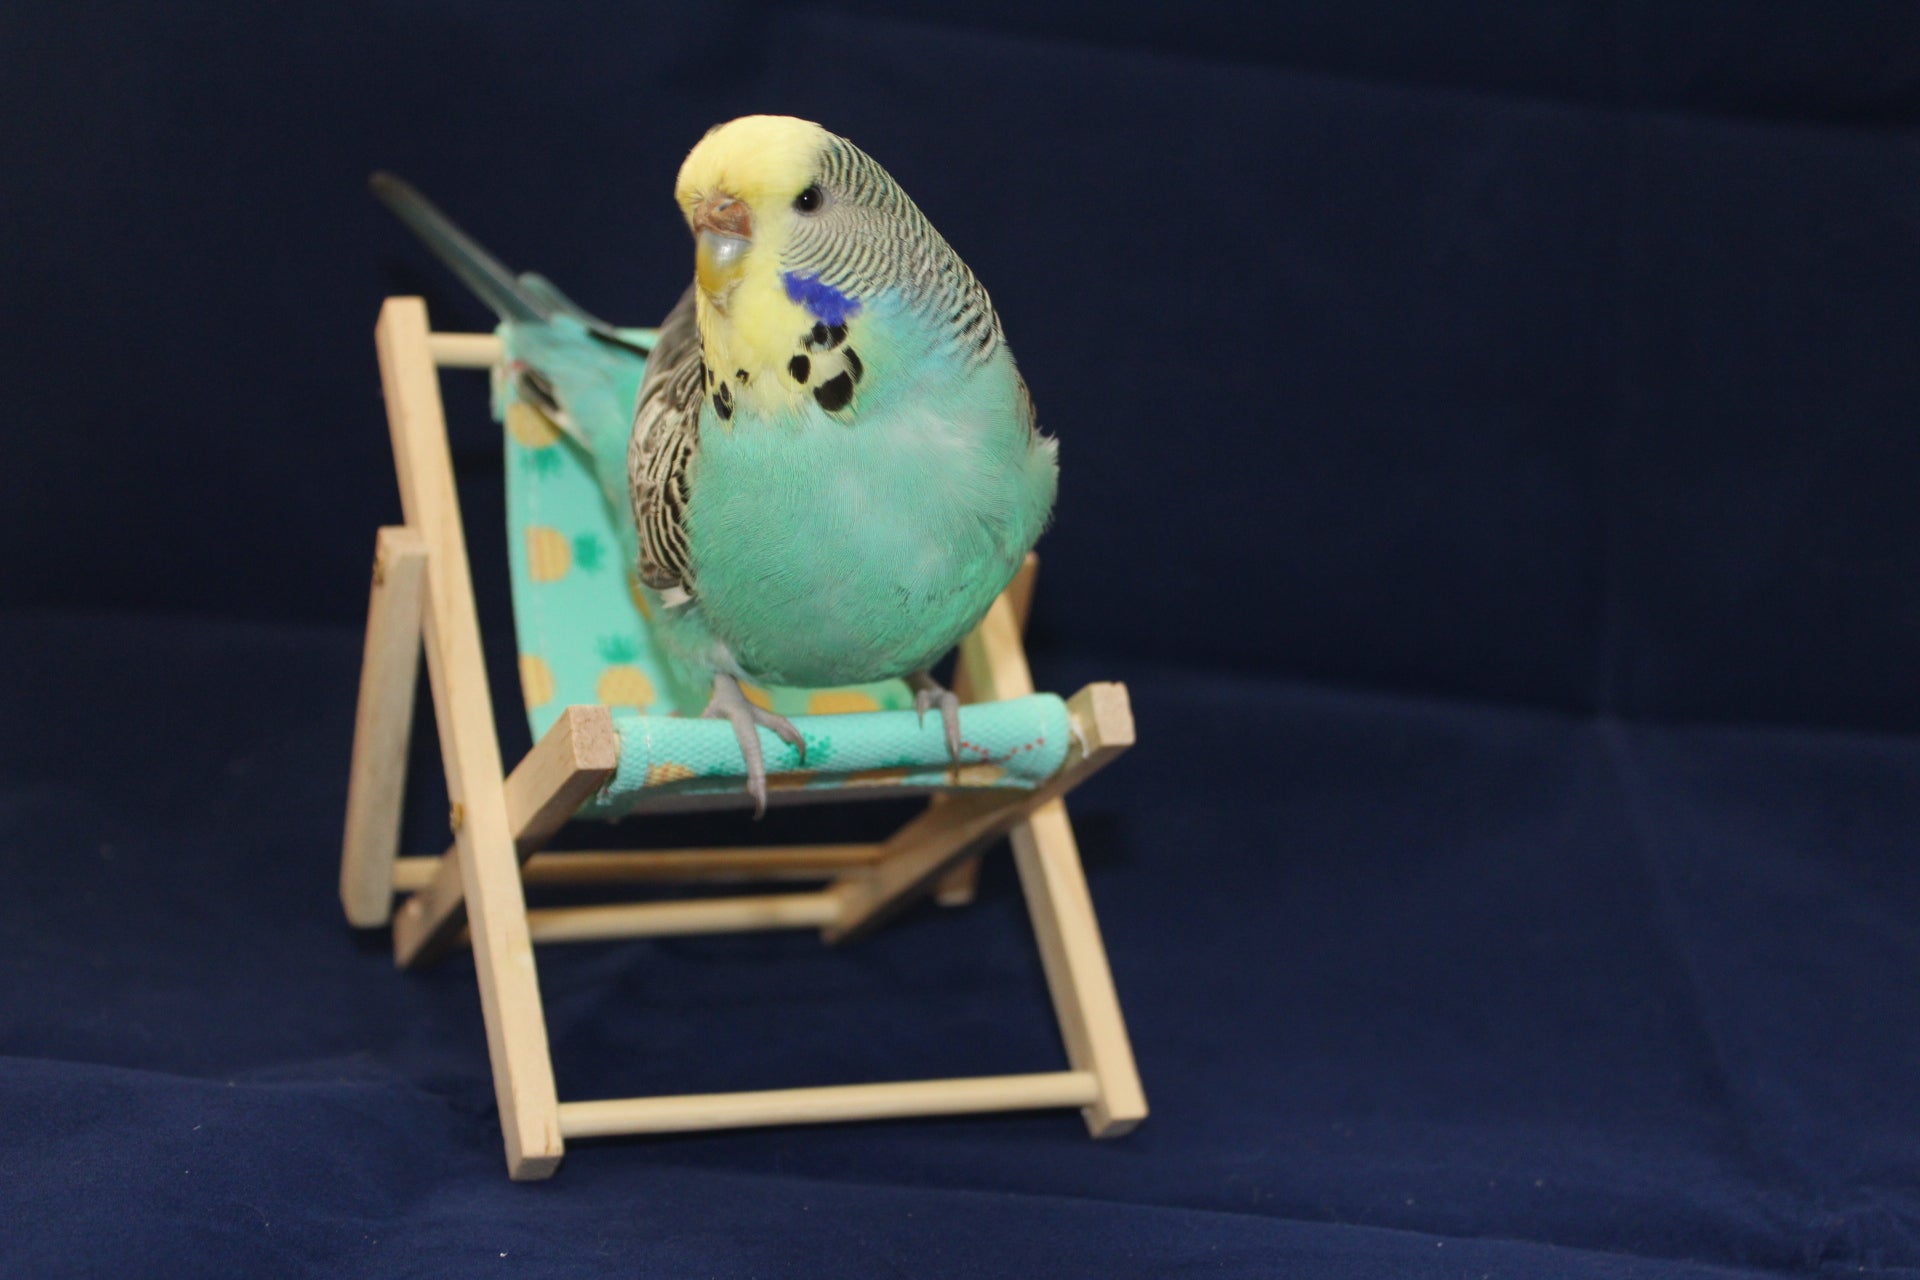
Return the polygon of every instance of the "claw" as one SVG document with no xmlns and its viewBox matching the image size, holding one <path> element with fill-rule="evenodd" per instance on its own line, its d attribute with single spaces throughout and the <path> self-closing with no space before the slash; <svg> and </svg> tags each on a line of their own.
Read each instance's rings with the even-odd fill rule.
<svg viewBox="0 0 1920 1280">
<path fill-rule="evenodd" d="M 950 759 L 955 766 L 960 765 L 961 743 L 958 698 L 935 679 L 930 672 L 920 672 L 908 677 L 907 683 L 915 692 L 914 704 L 922 726 L 927 709 L 937 704 L 940 709 Z"/>
<path fill-rule="evenodd" d="M 805 764 L 806 746 L 804 738 L 788 719 L 759 707 L 747 700 L 737 681 L 730 675 L 715 673 L 710 702 L 701 714 L 703 718 L 724 718 L 730 723 L 740 748 L 746 769 L 747 792 L 755 800 L 755 820 L 764 816 L 767 805 L 766 768 L 757 729 L 762 726 L 796 749 L 801 763 Z"/>
</svg>

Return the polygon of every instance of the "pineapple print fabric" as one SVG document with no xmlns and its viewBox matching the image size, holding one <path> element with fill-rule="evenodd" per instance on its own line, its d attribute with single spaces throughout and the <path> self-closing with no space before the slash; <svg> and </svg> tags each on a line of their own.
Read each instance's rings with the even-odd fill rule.
<svg viewBox="0 0 1920 1280">
<path fill-rule="evenodd" d="M 950 765 L 939 715 L 930 713 L 923 727 L 914 711 L 794 716 L 792 722 L 808 743 L 804 767 L 793 748 L 766 730 L 760 730 L 771 790 L 826 789 L 847 785 L 887 785 L 905 788 L 1035 786 L 1061 767 L 1070 737 L 1069 719 L 1062 701 L 1047 694 L 963 708 L 961 766 Z M 614 721 L 621 742 L 618 773 L 584 815 L 618 816 L 641 799 L 640 792 L 657 788 L 676 793 L 733 794 L 740 792 L 740 752 L 730 726 L 723 721 L 616 713 Z"/>
<path fill-rule="evenodd" d="M 613 708 L 622 751 L 618 774 L 583 814 L 614 817 L 637 803 L 649 788 L 723 794 L 738 790 L 741 764 L 729 725 L 697 719 L 709 693 L 704 681 L 690 678 L 655 641 L 647 614 L 648 605 L 632 576 L 636 541 L 627 504 L 609 497 L 624 493 L 626 434 L 644 363 L 636 355 L 607 389 L 602 412 L 579 412 L 572 436 L 518 395 L 518 379 L 496 371 L 494 407 L 505 428 L 509 556 L 522 689 L 532 731 L 537 740 L 569 705 L 598 703 Z M 950 766 L 937 714 L 921 724 L 904 681 L 888 681 L 834 690 L 744 686 L 749 699 L 791 718 L 809 744 L 804 772 L 790 746 L 762 731 L 772 789 L 850 785 L 1032 787 L 1059 769 L 1070 733 L 1064 704 L 1051 694 L 962 708 L 962 765 Z M 500 329 L 511 371 L 518 336 L 510 323 Z M 652 334 L 631 331 L 643 346 Z"/>
</svg>

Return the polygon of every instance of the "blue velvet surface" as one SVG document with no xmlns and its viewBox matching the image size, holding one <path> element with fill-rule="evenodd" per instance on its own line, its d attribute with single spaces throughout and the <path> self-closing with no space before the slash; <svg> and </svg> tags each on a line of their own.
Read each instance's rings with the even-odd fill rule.
<svg viewBox="0 0 1920 1280">
<path fill-rule="evenodd" d="M 501 1254 L 530 1275 L 1042 1274 L 1681 1275 L 1810 1268 L 1896 1272 L 1920 1257 L 1913 1063 L 1920 1058 L 1919 928 L 1920 742 L 1894 736 L 1596 723 L 1553 713 L 1349 693 L 1158 666 L 1129 669 L 1146 735 L 1132 758 L 1089 785 L 1077 811 L 1094 891 L 1155 1114 L 1130 1138 L 1094 1144 L 1071 1113 L 575 1144 L 552 1184 L 506 1183 L 469 960 L 402 977 L 376 935 L 354 940 L 337 916 L 332 855 L 358 642 L 351 630 L 101 617 L 10 621 L 0 640 L 44 675 L 0 694 L 5 723 L 33 727 L 0 743 L 11 887 L 0 914 L 8 961 L 0 1138 L 17 1226 L 0 1239 L 0 1272 L 117 1274 L 162 1257 L 198 1274 L 467 1274 Z M 800 934 L 546 948 L 539 959 L 563 1097 L 1052 1069 L 1061 1055 L 1010 868 L 994 859 L 974 909 L 918 912 L 859 946 L 833 951 Z M 766 836 L 844 835 L 848 815 L 775 813 Z M 429 848 L 442 799 L 429 781 L 412 804 L 415 847 Z M 1219 737 L 1265 745 L 1226 769 L 1191 763 Z M 1054 662 L 1042 675 L 1071 685 L 1096 666 Z M 646 834 L 670 841 L 695 828 L 655 821 Z"/>
<path fill-rule="evenodd" d="M 1920 680 L 1920 432 L 1917 12 L 1907 5 L 1466 3 L 1117 8 L 1098 25 L 1050 4 L 733 6 L 667 11 L 418 1 L 306 8 L 17 4 L 0 8 L 0 205 L 8 210 L 0 352 L 12 428 L 0 485 L 0 1121 L 0 1275 L 462 1275 L 1708 1276 L 1920 1273 Z M 1128 680 L 1143 739 L 1074 804 L 1081 845 L 1154 1114 L 1126 1140 L 1094 1144 L 1069 1113 L 579 1143 L 550 1184 L 506 1181 L 470 961 L 408 976 L 339 920 L 335 867 L 372 529 L 398 517 L 369 337 L 381 296 L 420 291 L 445 328 L 486 321 L 361 192 L 376 165 L 410 175 L 496 249 L 622 323 L 651 324 L 679 290 L 689 254 L 665 185 L 706 124 L 764 108 L 819 117 L 886 161 L 992 289 L 1065 467 L 1033 624 L 1041 685 Z M 1010 867 L 993 858 L 972 910 L 920 910 L 845 950 L 796 934 L 547 948 L 539 962 L 563 1097 L 1052 1069 L 1062 1054 Z M 449 391 L 498 703 L 513 706 L 497 437 L 476 379 Z M 907 810 L 648 821 L 636 841 L 868 838 Z M 413 852 L 445 841 L 432 732 L 420 734 L 405 832 Z"/>
</svg>

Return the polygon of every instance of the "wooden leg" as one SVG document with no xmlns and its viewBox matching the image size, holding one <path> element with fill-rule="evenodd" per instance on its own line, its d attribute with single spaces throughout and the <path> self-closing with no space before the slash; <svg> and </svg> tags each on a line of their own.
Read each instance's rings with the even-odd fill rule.
<svg viewBox="0 0 1920 1280">
<path fill-rule="evenodd" d="M 614 773 L 618 763 L 618 742 L 608 709 L 599 705 L 568 707 L 506 780 L 507 819 L 513 838 L 516 866 L 542 847 Z M 407 899 L 393 922 L 396 963 L 410 968 L 436 960 L 457 939 L 465 920 L 463 877 L 453 849 L 441 858 L 431 882 Z"/>
<path fill-rule="evenodd" d="M 426 547 L 418 533 L 403 526 L 389 526 L 378 533 L 357 708 L 340 876 L 340 898 L 350 924 L 370 928 L 386 923 L 392 910 L 393 878 L 421 645 L 421 616 Z"/>
<path fill-rule="evenodd" d="M 1067 702 L 1075 739 L 1062 770 L 1034 791 L 947 793 L 883 844 L 880 860 L 869 875 L 836 883 L 834 891 L 842 903 L 839 918 L 823 932 L 830 943 L 863 935 L 926 891 L 958 860 L 975 853 L 1009 831 L 1039 807 L 1066 794 L 1133 744 L 1134 734 L 1129 701 L 1124 684 L 1093 684 L 1082 689 Z"/>
<path fill-rule="evenodd" d="M 970 904 L 975 897 L 980 866 L 980 855 L 976 854 L 958 861 L 941 879 L 935 893 L 935 899 L 942 907 L 956 907 Z M 1002 594 L 1014 621 L 1016 633 L 1023 634 L 1029 616 L 1037 571 L 1037 555 L 1029 551 L 1017 573 Z M 982 702 L 981 681 L 975 681 L 968 649 L 964 648 L 956 665 L 954 691 L 962 703 Z"/>
<path fill-rule="evenodd" d="M 1058 798 L 1041 806 L 1011 832 L 1015 859 L 1071 1066 L 1092 1073 L 1099 1082 L 1099 1098 L 1082 1110 L 1090 1131 L 1095 1138 L 1126 1134 L 1148 1114 L 1146 1102 L 1065 805 Z"/>
<path fill-rule="evenodd" d="M 1037 575 L 1038 563 L 1037 554 L 1030 551 L 1003 593 L 1008 601 L 1018 629 L 1024 634 L 1030 613 Z"/>
<path fill-rule="evenodd" d="M 1097 1138 L 1129 1132 L 1148 1112 L 1065 805 L 1063 788 L 1008 828 L 1057 1015 L 1072 1066 L 1093 1075 L 1099 1082 L 1098 1098 L 1082 1110 L 1090 1130 Z M 961 666 L 974 696 L 998 700 L 1030 693 L 1034 688 L 1021 641 L 1037 564 L 1032 556 L 980 627 L 962 643 Z M 1091 754 L 1108 733 L 1132 742 L 1130 715 L 1123 730 L 1077 727 Z"/>
<path fill-rule="evenodd" d="M 424 305 L 418 298 L 394 298 L 385 303 L 375 335 L 405 520 L 427 544 L 428 563 L 423 619 L 430 680 L 446 778 L 455 817 L 455 839 L 509 1172 L 517 1181 L 551 1176 L 564 1152 L 552 1066 L 512 833 L 468 561 Z"/>
</svg>

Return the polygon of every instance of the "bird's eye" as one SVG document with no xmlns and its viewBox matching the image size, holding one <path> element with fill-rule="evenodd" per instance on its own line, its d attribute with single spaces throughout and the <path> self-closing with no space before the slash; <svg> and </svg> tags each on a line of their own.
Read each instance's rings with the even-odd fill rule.
<svg viewBox="0 0 1920 1280">
<path fill-rule="evenodd" d="M 810 185 L 794 198 L 793 206 L 796 210 L 809 213 L 818 210 L 822 203 L 822 193 L 817 185 Z"/>
</svg>

